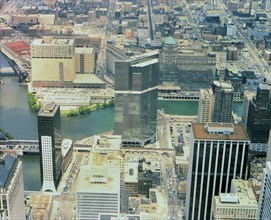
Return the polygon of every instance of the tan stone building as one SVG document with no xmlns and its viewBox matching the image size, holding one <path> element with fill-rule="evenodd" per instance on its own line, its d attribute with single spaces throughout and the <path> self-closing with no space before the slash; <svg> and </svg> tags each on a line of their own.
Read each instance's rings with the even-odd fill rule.
<svg viewBox="0 0 271 220">
<path fill-rule="evenodd" d="M 75 43 L 73 39 L 54 39 L 51 37 L 45 37 L 42 39 L 37 39 L 32 42 L 31 47 L 32 80 L 32 87 L 52 87 L 67 88 L 72 87 L 81 88 L 104 88 L 104 84 L 98 77 L 94 75 L 95 61 L 95 57 L 93 48 L 76 48 Z"/>
<path fill-rule="evenodd" d="M 258 206 L 257 200 L 252 188 L 252 182 L 239 179 L 233 179 L 231 186 L 231 193 L 222 193 L 218 196 L 215 196 L 213 200 L 213 209 L 214 219 L 217 220 L 245 219 L 247 220 L 252 219 L 256 219 L 256 215 Z"/>
<path fill-rule="evenodd" d="M 198 122 L 201 123 L 205 123 L 210 122 L 212 121 L 212 117 L 214 106 L 214 97 L 212 89 L 201 89 L 200 92 L 199 102 L 198 115 Z"/>
<path fill-rule="evenodd" d="M 95 56 L 94 49 L 92 48 L 75 48 L 75 59 L 76 65 L 75 63 L 76 69 L 76 73 L 79 74 L 87 74 L 94 73 L 95 61 Z"/>
</svg>

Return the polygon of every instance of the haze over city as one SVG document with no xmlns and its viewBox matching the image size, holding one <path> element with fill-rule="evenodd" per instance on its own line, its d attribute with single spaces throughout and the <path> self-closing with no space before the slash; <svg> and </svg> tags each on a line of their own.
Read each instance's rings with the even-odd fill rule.
<svg viewBox="0 0 271 220">
<path fill-rule="evenodd" d="M 0 219 L 7 220 L 35 219 L 80 220 L 245 220 L 271 220 L 271 214 L 271 0 L 209 0 L 31 0 L 0 0 Z"/>
</svg>

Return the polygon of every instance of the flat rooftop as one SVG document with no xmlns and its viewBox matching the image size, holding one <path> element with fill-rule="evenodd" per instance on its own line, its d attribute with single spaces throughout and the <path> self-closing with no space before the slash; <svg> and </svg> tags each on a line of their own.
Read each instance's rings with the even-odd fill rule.
<svg viewBox="0 0 271 220">
<path fill-rule="evenodd" d="M 24 41 L 17 41 L 13 42 L 10 42 L 2 44 L 5 46 L 14 53 L 19 56 L 24 55 L 30 55 L 30 46 Z"/>
<path fill-rule="evenodd" d="M 75 53 L 88 54 L 94 54 L 94 49 L 93 48 L 81 47 L 76 47 L 75 49 Z"/>
<path fill-rule="evenodd" d="M 63 139 L 61 146 L 61 148 L 62 156 L 65 157 L 69 151 L 72 146 L 73 142 L 71 139 Z"/>
<path fill-rule="evenodd" d="M 86 165 L 81 166 L 77 186 L 77 192 L 100 193 L 114 193 L 118 194 L 120 191 L 120 157 L 119 153 L 111 152 L 113 153 L 106 153 L 102 151 L 100 152 L 94 151 L 90 153 L 89 161 L 90 162 Z"/>
<path fill-rule="evenodd" d="M 155 59 L 149 59 L 140 61 L 137 63 L 130 65 L 133 67 L 143 67 L 157 63 L 159 63 L 159 62 L 158 58 L 153 58 Z"/>
<path fill-rule="evenodd" d="M 53 103 L 48 103 L 44 105 L 40 110 L 38 114 L 38 116 L 42 116 L 53 117 L 59 108 L 59 106 Z"/>
<path fill-rule="evenodd" d="M 60 45 L 65 46 L 63 45 L 69 46 L 73 46 L 74 44 L 74 40 L 72 39 L 58 39 L 46 38 L 46 40 L 44 39 L 37 39 L 33 40 L 32 45 L 42 45 L 46 46 L 51 45 Z"/>
<path fill-rule="evenodd" d="M 88 84 L 103 84 L 105 83 L 96 76 L 97 75 L 91 74 L 76 74 L 73 83 Z"/>
<path fill-rule="evenodd" d="M 99 193 L 114 193 L 119 194 L 120 192 L 120 169 L 116 167 L 112 167 L 94 166 L 84 165 L 86 166 L 81 166 L 79 176 L 77 187 L 77 192 Z"/>
<path fill-rule="evenodd" d="M 195 139 L 209 140 L 236 140 L 249 141 L 249 137 L 245 129 L 242 125 L 234 125 L 234 133 L 232 134 L 214 134 L 208 133 L 204 123 L 194 123 L 196 124 L 192 124 L 192 132 Z M 217 124 L 219 124 L 218 122 Z"/>
</svg>

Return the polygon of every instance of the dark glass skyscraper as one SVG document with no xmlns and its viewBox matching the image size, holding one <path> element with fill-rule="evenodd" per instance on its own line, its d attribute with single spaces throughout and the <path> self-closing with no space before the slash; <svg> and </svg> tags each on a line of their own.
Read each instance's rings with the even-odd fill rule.
<svg viewBox="0 0 271 220">
<path fill-rule="evenodd" d="M 157 103 L 157 90 L 159 71 L 159 67 L 158 52 L 151 52 L 142 55 L 136 58 L 117 62 L 116 65 L 115 88 L 115 134 L 122 135 L 122 140 L 123 146 L 143 146 L 146 144 L 154 142 L 156 138 Z"/>
<path fill-rule="evenodd" d="M 61 178 L 62 172 L 62 161 L 63 161 L 61 153 L 61 145 L 60 120 L 60 113 L 59 106 L 55 104 L 46 104 L 38 113 L 38 130 L 40 153 L 39 152 L 40 158 L 41 179 L 42 191 L 47 191 L 56 192 L 56 189 Z"/>
<path fill-rule="evenodd" d="M 254 143 L 258 143 L 267 144 L 269 135 L 269 132 L 271 128 L 271 96 L 270 89 L 268 85 L 264 83 L 261 83 L 258 87 L 256 96 L 250 101 L 249 105 L 247 121 L 247 131 L 250 137 L 251 142 Z"/>
<path fill-rule="evenodd" d="M 215 97 L 213 114 L 212 121 L 215 122 L 221 122 L 230 123 L 233 121 L 232 112 L 234 90 L 230 82 L 227 82 L 213 81 L 212 88 L 213 88 L 213 92 Z"/>
</svg>

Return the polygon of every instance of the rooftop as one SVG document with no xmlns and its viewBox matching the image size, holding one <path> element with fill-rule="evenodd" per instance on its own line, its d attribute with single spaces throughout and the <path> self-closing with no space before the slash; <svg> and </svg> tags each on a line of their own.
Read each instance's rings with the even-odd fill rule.
<svg viewBox="0 0 271 220">
<path fill-rule="evenodd" d="M 78 180 L 77 188 L 77 192 L 102 193 L 120 193 L 120 178 L 119 153 L 110 153 L 98 152 L 94 151 L 90 153 L 89 164 L 81 166 L 79 175 Z"/>
<path fill-rule="evenodd" d="M 38 116 L 42 116 L 53 117 L 59 108 L 59 106 L 53 103 L 48 103 L 44 105 L 40 110 L 38 114 Z"/>
<path fill-rule="evenodd" d="M 68 139 L 63 139 L 61 146 L 61 148 L 62 156 L 65 157 L 72 146 L 73 142 L 72 140 Z"/>
<path fill-rule="evenodd" d="M 81 47 L 76 47 L 75 49 L 75 53 L 88 54 L 93 54 L 94 53 L 94 49 L 93 48 Z"/>
<path fill-rule="evenodd" d="M 170 36 L 171 37 L 168 37 L 164 39 L 164 43 L 170 45 L 176 45 L 177 44 L 175 39 L 174 38 Z"/>
<path fill-rule="evenodd" d="M 215 80 L 214 79 L 213 83 L 215 86 L 220 87 L 224 89 L 233 89 L 231 83 L 227 82 L 223 82 Z"/>
<path fill-rule="evenodd" d="M 88 83 L 95 84 L 104 84 L 104 82 L 98 78 L 95 74 L 76 74 L 73 83 L 88 84 Z"/>
<path fill-rule="evenodd" d="M 192 132 L 195 139 L 212 140 L 236 140 L 249 141 L 249 138 L 247 133 L 245 129 L 242 125 L 238 124 L 239 125 L 234 125 L 234 132 L 231 134 L 209 133 L 208 132 L 205 126 L 207 124 L 201 123 L 194 123 L 196 124 L 192 124 Z M 221 123 L 216 123 L 219 124 Z"/>
<path fill-rule="evenodd" d="M 260 83 L 259 85 L 259 89 L 264 90 L 270 90 L 270 89 L 267 83 Z"/>
<path fill-rule="evenodd" d="M 252 182 L 239 179 L 233 179 L 232 182 L 231 191 L 232 189 L 231 193 L 222 193 L 218 196 L 215 197 L 216 202 L 217 206 L 219 204 L 224 207 L 227 203 L 227 206 L 242 206 L 249 207 L 253 206 L 255 209 L 258 205 L 256 198 L 256 197 L 252 188 Z"/>
<path fill-rule="evenodd" d="M 8 179 L 9 179 L 9 175 L 11 174 L 11 171 L 15 163 L 16 159 L 16 158 L 9 154 L 5 154 L 3 158 L 0 158 L 0 186 L 1 188 L 5 187 L 6 184 Z"/>
<path fill-rule="evenodd" d="M 17 55 L 21 56 L 22 55 L 30 55 L 30 47 L 26 42 L 22 41 L 16 41 L 14 42 L 4 43 L 4 47 L 5 46 L 11 50 L 11 51 Z"/>
<path fill-rule="evenodd" d="M 159 60 L 156 58 L 152 59 L 150 59 L 144 60 L 135 64 L 131 65 L 133 67 L 143 67 L 151 65 L 157 63 L 159 63 Z"/>
<path fill-rule="evenodd" d="M 33 40 L 32 45 L 45 45 L 43 46 L 52 45 L 58 45 L 65 46 L 63 45 L 70 46 L 74 45 L 74 40 L 72 39 L 54 39 L 51 37 L 45 37 L 42 39 L 37 39 Z"/>
</svg>

